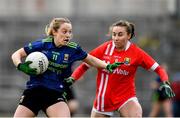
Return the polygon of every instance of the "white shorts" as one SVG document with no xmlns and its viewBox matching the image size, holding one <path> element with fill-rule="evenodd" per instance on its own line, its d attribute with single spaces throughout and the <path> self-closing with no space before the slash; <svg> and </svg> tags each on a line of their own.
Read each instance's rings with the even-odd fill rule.
<svg viewBox="0 0 180 118">
<path fill-rule="evenodd" d="M 92 110 L 97 113 L 105 115 L 112 116 L 114 115 L 114 111 L 107 112 L 101 111 L 99 111 L 93 107 L 93 109 Z"/>
<path fill-rule="evenodd" d="M 97 113 L 110 116 L 113 116 L 115 111 L 116 111 L 116 110 L 114 111 L 103 112 L 105 111 L 99 111 L 93 107 L 93 109 L 92 110 Z M 130 98 L 121 105 L 117 110 L 117 111 L 119 111 L 124 105 L 130 101 L 138 102 L 138 101 L 137 97 L 133 97 L 131 98 Z"/>
<path fill-rule="evenodd" d="M 118 109 L 118 111 L 127 103 L 130 101 L 133 101 L 139 103 L 137 97 L 134 97 L 130 98 L 121 105 Z"/>
</svg>

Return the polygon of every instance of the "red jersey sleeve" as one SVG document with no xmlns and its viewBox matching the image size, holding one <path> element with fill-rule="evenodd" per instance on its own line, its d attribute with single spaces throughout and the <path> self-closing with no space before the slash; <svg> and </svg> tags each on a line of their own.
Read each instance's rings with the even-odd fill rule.
<svg viewBox="0 0 180 118">
<path fill-rule="evenodd" d="M 139 58 L 140 62 L 140 65 L 147 70 L 152 69 L 154 71 L 158 66 L 158 65 L 154 59 L 144 51 L 143 50 L 139 48 L 140 54 L 139 52 L 139 56 L 140 60 Z"/>
<path fill-rule="evenodd" d="M 163 81 L 168 81 L 168 77 L 167 73 L 164 68 L 163 68 L 160 66 L 159 65 L 153 58 L 144 51 L 141 49 L 140 48 L 140 52 L 141 56 L 140 55 L 141 59 L 140 57 L 141 62 L 141 66 L 147 70 L 151 69 L 151 70 L 156 72 L 159 76 L 162 82 Z"/>
<path fill-rule="evenodd" d="M 164 68 L 163 68 L 160 66 L 158 66 L 155 70 L 155 71 L 159 76 L 162 82 L 163 81 L 168 81 L 168 75 Z"/>
<path fill-rule="evenodd" d="M 72 77 L 76 80 L 75 81 L 81 78 L 81 77 L 89 68 L 89 66 L 85 63 L 83 63 L 75 69 L 71 76 Z"/>
</svg>

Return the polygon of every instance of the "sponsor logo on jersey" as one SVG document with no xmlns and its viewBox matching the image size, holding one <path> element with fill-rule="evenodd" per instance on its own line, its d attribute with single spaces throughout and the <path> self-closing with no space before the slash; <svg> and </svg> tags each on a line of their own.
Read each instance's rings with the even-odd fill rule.
<svg viewBox="0 0 180 118">
<path fill-rule="evenodd" d="M 115 59 L 115 62 L 119 62 L 119 60 L 117 59 Z"/>
<path fill-rule="evenodd" d="M 103 58 L 109 60 L 111 58 L 108 56 L 104 55 Z"/>
<path fill-rule="evenodd" d="M 122 69 L 116 68 L 113 72 L 113 74 L 125 75 L 125 76 L 129 75 L 129 71 L 124 70 Z M 103 69 L 102 72 L 109 73 L 109 71 L 105 69 Z"/>
<path fill-rule="evenodd" d="M 128 75 L 130 73 L 128 71 L 117 68 L 117 69 L 114 70 L 113 74 Z"/>
<path fill-rule="evenodd" d="M 120 59 L 121 57 L 118 55 L 117 57 L 115 54 L 114 58 Z"/>
</svg>

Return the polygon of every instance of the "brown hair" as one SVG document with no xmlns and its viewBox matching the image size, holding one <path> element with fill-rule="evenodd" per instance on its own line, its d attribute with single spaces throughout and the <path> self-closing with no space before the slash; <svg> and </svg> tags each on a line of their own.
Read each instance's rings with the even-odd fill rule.
<svg viewBox="0 0 180 118">
<path fill-rule="evenodd" d="M 58 30 L 61 25 L 61 24 L 66 23 L 70 23 L 71 24 L 70 20 L 66 18 L 53 18 L 51 22 L 49 23 L 51 24 L 47 24 L 45 28 L 45 32 L 47 36 L 53 36 L 53 30 L 56 31 Z"/>
<path fill-rule="evenodd" d="M 113 27 L 117 26 L 126 27 L 126 30 L 128 34 L 132 34 L 131 35 L 130 39 L 134 37 L 135 36 L 134 31 L 135 30 L 134 27 L 135 27 L 134 24 L 124 20 L 120 20 L 114 23 L 109 27 L 109 31 L 108 35 L 109 37 L 112 33 L 112 31 Z"/>
</svg>

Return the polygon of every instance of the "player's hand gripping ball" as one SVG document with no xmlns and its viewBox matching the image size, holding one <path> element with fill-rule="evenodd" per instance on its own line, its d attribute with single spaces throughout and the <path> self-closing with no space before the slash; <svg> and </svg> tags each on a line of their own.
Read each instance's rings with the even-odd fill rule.
<svg viewBox="0 0 180 118">
<path fill-rule="evenodd" d="M 38 74 L 36 75 L 41 74 L 43 73 L 47 70 L 49 63 L 48 59 L 44 53 L 40 52 L 33 52 L 31 53 L 26 57 L 25 62 L 30 62 L 28 61 L 33 62 L 29 64 L 29 67 L 32 68 L 36 69 L 36 74 Z"/>
</svg>

